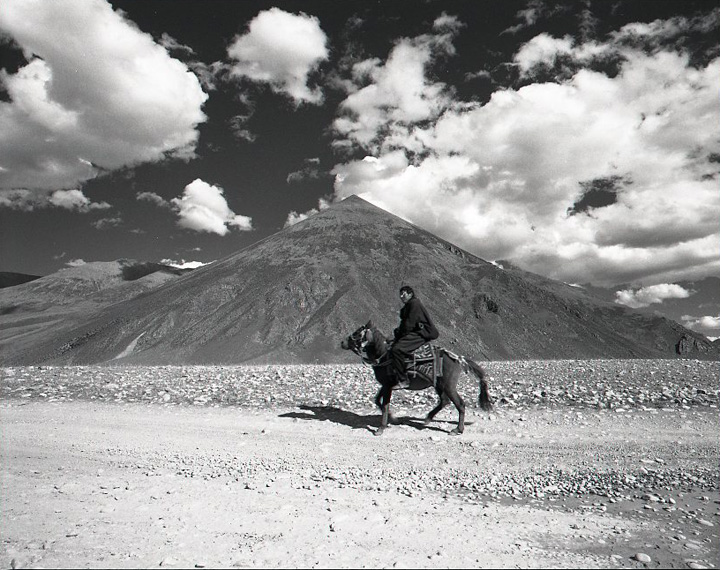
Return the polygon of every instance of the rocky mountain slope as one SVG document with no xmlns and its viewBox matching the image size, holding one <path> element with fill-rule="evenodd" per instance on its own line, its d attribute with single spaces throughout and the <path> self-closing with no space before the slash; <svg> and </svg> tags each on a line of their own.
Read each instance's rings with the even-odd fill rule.
<svg viewBox="0 0 720 570">
<path fill-rule="evenodd" d="M 42 338 L 42 333 L 52 334 L 60 328 L 81 322 L 90 315 L 115 303 L 128 300 L 177 278 L 186 271 L 160 264 L 121 259 L 110 262 L 93 262 L 66 268 L 47 276 L 35 278 L 0 290 L 0 348 L 6 349 L 28 336 L 32 339 Z"/>
<path fill-rule="evenodd" d="M 208 266 L 196 270 L 141 295 L 88 315 L 82 323 L 59 323 L 53 330 L 3 339 L 0 363 L 10 364 L 123 362 L 128 364 L 281 363 L 344 362 L 355 357 L 338 349 L 341 338 L 371 318 L 388 335 L 397 323 L 400 302 L 396 294 L 401 284 L 411 284 L 431 312 L 442 335 L 437 343 L 477 359 L 632 358 L 718 358 L 719 349 L 702 336 L 660 316 L 646 315 L 597 299 L 579 289 L 510 267 L 504 269 L 485 261 L 357 197 L 351 197 L 315 215 Z"/>
<path fill-rule="evenodd" d="M 62 269 L 54 274 L 39 278 L 8 288 L 0 293 L 0 312 L 7 314 L 17 312 L 37 312 L 54 307 L 74 305 L 81 302 L 91 301 L 98 306 L 129 299 L 141 293 L 182 274 L 185 271 L 160 264 L 121 259 L 109 262 L 92 262 Z"/>
</svg>

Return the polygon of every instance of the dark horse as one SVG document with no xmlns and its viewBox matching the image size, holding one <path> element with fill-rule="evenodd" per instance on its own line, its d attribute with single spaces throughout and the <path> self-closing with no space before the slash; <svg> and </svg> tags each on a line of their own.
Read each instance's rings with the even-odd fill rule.
<svg viewBox="0 0 720 570">
<path fill-rule="evenodd" d="M 386 428 L 390 417 L 389 405 L 393 389 L 397 384 L 397 378 L 393 369 L 392 361 L 389 357 L 387 338 L 370 321 L 341 341 L 341 348 L 355 352 L 368 364 L 372 366 L 375 376 L 381 387 L 374 400 L 382 412 L 381 425 L 374 435 L 381 435 Z M 438 347 L 442 360 L 442 374 L 437 377 L 435 389 L 440 399 L 439 403 L 429 412 L 424 421 L 426 426 L 451 400 L 458 410 L 459 418 L 457 427 L 451 431 L 451 435 L 461 435 L 464 430 L 465 404 L 457 389 L 458 380 L 462 371 L 473 373 L 479 379 L 479 406 L 484 410 L 492 410 L 492 404 L 483 368 L 471 359 L 453 354 L 445 349 Z M 411 379 L 410 390 L 421 390 L 433 386 L 432 382 L 418 376 L 409 375 Z"/>
</svg>

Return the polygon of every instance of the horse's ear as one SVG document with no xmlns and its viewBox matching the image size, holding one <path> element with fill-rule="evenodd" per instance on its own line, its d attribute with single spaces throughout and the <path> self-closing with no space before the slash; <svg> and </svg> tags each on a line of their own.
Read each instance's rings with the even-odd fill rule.
<svg viewBox="0 0 720 570">
<path fill-rule="evenodd" d="M 369 320 L 366 325 L 366 328 L 370 329 L 374 327 L 373 326 L 372 320 Z"/>
</svg>

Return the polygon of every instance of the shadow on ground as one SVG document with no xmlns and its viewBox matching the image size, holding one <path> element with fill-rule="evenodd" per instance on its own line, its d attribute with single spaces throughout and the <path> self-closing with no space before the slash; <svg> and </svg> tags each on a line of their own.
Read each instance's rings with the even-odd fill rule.
<svg viewBox="0 0 720 570">
<path fill-rule="evenodd" d="M 356 429 L 364 429 L 373 432 L 380 427 L 380 414 L 362 415 L 331 406 L 318 406 L 300 405 L 301 412 L 290 412 L 282 414 L 278 417 L 304 420 L 329 421 Z M 450 431 L 431 425 L 425 425 L 422 418 L 410 417 L 393 417 L 389 420 L 391 425 L 405 425 L 420 430 L 436 431 L 446 433 Z M 444 422 L 435 420 L 434 423 L 451 423 L 455 426 L 455 422 Z"/>
</svg>

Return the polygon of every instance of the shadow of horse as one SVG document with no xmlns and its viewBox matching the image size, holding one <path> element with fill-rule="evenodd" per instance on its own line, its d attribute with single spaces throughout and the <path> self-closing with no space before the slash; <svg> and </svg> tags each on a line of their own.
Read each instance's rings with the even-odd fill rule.
<svg viewBox="0 0 720 570">
<path fill-rule="evenodd" d="M 298 407 L 304 412 L 290 412 L 279 415 L 279 417 L 303 420 L 329 421 L 355 429 L 365 429 L 374 433 L 373 427 L 379 429 L 382 418 L 376 414 L 368 415 L 361 415 L 332 406 L 318 406 L 302 405 Z M 403 425 L 422 430 L 436 431 L 444 433 L 449 433 L 438 427 L 426 425 L 423 419 L 412 417 L 393 417 L 391 421 L 394 425 Z"/>
</svg>

